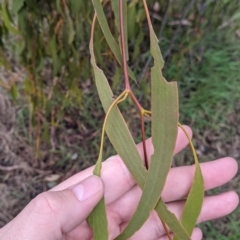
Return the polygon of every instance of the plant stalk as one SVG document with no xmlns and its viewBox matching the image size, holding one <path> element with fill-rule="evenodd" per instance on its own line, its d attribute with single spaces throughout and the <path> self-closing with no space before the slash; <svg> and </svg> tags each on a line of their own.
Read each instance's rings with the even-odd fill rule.
<svg viewBox="0 0 240 240">
<path fill-rule="evenodd" d="M 125 43 L 124 28 L 123 11 L 123 0 L 119 0 L 119 8 L 120 26 L 120 33 L 121 43 L 122 59 L 122 63 L 124 75 L 125 89 L 131 91 L 131 89 L 129 81 L 127 66 L 126 55 L 126 48 Z"/>
<path fill-rule="evenodd" d="M 120 28 L 120 33 L 121 45 L 122 59 L 122 63 L 124 75 L 125 91 L 129 91 L 129 94 L 134 103 L 138 110 L 140 115 L 141 127 L 141 132 L 143 147 L 144 157 L 144 161 L 146 169 L 148 169 L 148 165 L 147 152 L 145 138 L 144 119 L 144 109 L 139 102 L 133 93 L 131 89 L 130 83 L 129 80 L 127 67 L 126 54 L 125 38 L 124 31 L 124 27 L 123 4 L 123 0 L 119 0 L 119 8 Z"/>
</svg>

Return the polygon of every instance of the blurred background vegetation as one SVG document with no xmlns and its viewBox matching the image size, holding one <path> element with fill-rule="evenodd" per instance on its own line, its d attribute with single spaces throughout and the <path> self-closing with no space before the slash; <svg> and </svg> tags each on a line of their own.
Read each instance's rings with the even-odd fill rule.
<svg viewBox="0 0 240 240">
<path fill-rule="evenodd" d="M 97 95 L 89 62 L 89 40 L 93 9 L 91 1 L 63 0 L 0 0 L 0 90 L 1 94 L 0 113 L 0 130 L 1 145 L 0 150 L 0 208 L 5 210 L 0 213 L 0 227 L 12 219 L 29 201 L 39 193 L 52 187 L 73 174 L 93 164 L 97 158 L 100 134 L 104 113 Z M 177 81 L 179 86 L 180 116 L 181 122 L 190 125 L 194 132 L 194 141 L 201 161 L 216 159 L 228 155 L 240 160 L 240 0 L 148 0 L 151 16 L 165 62 L 164 75 L 168 81 Z M 149 84 L 149 72 L 152 62 L 149 51 L 149 40 L 147 24 L 141 0 L 128 1 L 129 65 L 137 77 L 137 83 L 132 83 L 135 93 L 145 107 L 149 108 L 150 89 Z M 116 95 L 123 89 L 122 78 L 122 71 L 110 51 L 99 27 L 95 34 L 95 52 L 99 66 L 104 70 Z M 238 208 L 234 213 L 224 218 L 201 225 L 204 232 L 204 239 L 240 239 L 240 212 Z M 137 143 L 140 139 L 137 110 L 129 102 L 120 105 Z M 118 38 L 110 2 L 106 0 L 105 9 L 111 31 Z M 187 150 L 177 155 L 174 161 L 175 166 L 192 163 L 191 156 Z M 239 176 L 230 183 L 209 193 L 216 193 L 231 189 L 240 190 Z M 105 146 L 105 158 L 115 153 L 109 142 Z M 149 123 L 146 122 L 147 133 L 150 137 Z"/>
</svg>

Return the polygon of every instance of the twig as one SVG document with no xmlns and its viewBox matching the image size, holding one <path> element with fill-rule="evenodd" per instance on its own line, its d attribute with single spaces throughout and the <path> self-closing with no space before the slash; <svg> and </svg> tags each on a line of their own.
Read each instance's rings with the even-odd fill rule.
<svg viewBox="0 0 240 240">
<path fill-rule="evenodd" d="M 130 87 L 128 73 L 127 67 L 126 54 L 125 39 L 124 32 L 124 28 L 123 11 L 123 5 L 122 1 L 124 0 L 119 0 L 119 8 L 120 26 L 120 33 L 122 52 L 122 63 L 124 75 L 125 87 L 126 90 L 130 90 Z"/>
<path fill-rule="evenodd" d="M 123 4 L 123 0 L 119 0 L 119 6 L 120 26 L 120 33 L 122 52 L 122 63 L 124 75 L 125 88 L 125 92 L 128 92 L 129 95 L 133 101 L 139 112 L 140 117 L 141 121 L 141 132 L 143 145 L 144 159 L 146 169 L 148 169 L 148 162 L 146 145 L 145 140 L 144 120 L 143 116 L 144 118 L 145 111 L 143 107 L 141 105 L 132 91 L 131 88 L 129 81 L 128 73 L 127 69 L 126 50 L 125 42 L 124 27 Z"/>
</svg>

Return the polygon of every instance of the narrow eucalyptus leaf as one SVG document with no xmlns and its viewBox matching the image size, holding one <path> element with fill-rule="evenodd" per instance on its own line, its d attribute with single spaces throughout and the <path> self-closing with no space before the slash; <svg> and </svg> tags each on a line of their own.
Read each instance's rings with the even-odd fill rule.
<svg viewBox="0 0 240 240">
<path fill-rule="evenodd" d="M 105 202 L 103 197 L 98 204 L 93 210 L 89 216 L 87 220 L 90 226 L 92 227 L 93 231 L 93 239 L 96 240 L 108 240 L 108 234 L 107 223 L 107 219 L 105 207 Z"/>
<path fill-rule="evenodd" d="M 70 4 L 70 8 L 71 12 L 75 14 L 75 15 L 79 13 L 80 13 L 81 9 L 82 9 L 83 1 L 75 0 L 76 1 L 71 1 Z"/>
<path fill-rule="evenodd" d="M 204 196 L 204 184 L 202 175 L 198 160 L 194 148 L 190 139 L 189 140 L 192 148 L 195 161 L 195 169 L 196 167 L 193 184 L 187 199 L 184 209 L 182 217 L 181 222 L 184 228 L 185 228 L 189 235 L 191 235 L 196 223 L 201 210 Z M 146 0 L 143 0 L 145 9 L 147 16 L 150 31 L 151 53 L 154 59 L 155 66 L 158 65 L 162 70 L 164 63 L 164 62 L 161 54 L 157 54 L 160 53 L 160 52 L 158 44 L 158 40 L 154 32 L 151 22 L 147 7 Z M 175 239 L 181 239 L 176 236 Z M 155 91 L 153 87 L 151 91 Z M 168 106 L 170 107 L 174 107 L 173 104 L 172 106 Z M 166 141 L 167 139 L 169 137 L 166 137 Z M 153 140 L 153 145 L 154 143 L 154 138 Z M 154 111 L 151 113 L 154 114 Z"/>
<path fill-rule="evenodd" d="M 124 162 L 130 172 L 138 185 L 143 189 L 147 175 L 147 171 L 143 165 L 142 160 L 137 149 L 134 141 L 132 137 L 125 121 L 117 106 L 115 106 L 111 111 L 108 118 L 108 123 L 106 127 L 106 131 L 109 138 L 115 149 Z M 155 210 L 156 210 L 158 214 L 168 225 L 172 230 L 180 239 L 185 240 L 190 240 L 189 236 L 177 219 L 175 215 L 170 212 L 167 208 L 164 202 L 160 200 L 157 205 Z M 99 78 L 95 78 L 98 93 L 104 109 L 106 113 L 114 100 L 112 98 L 113 94 L 110 87 L 106 77 L 101 78 L 97 77 Z M 93 39 L 91 39 L 90 46 L 91 58 L 92 64 L 96 65 L 95 57 L 93 50 Z"/>
<path fill-rule="evenodd" d="M 71 45 L 73 43 L 75 35 L 75 32 L 73 23 L 69 10 L 68 6 L 66 5 L 65 7 L 65 11 L 67 19 L 68 29 L 68 44 Z"/>
<path fill-rule="evenodd" d="M 117 107 L 114 107 L 109 115 L 108 122 L 106 129 L 107 134 L 116 151 L 124 162 L 133 177 L 138 185 L 143 189 L 145 183 L 146 177 L 148 172 L 143 165 L 142 160 L 138 152 L 133 139 L 125 122 L 125 121 Z M 190 240 L 189 236 L 177 219 L 175 215 L 168 210 L 164 202 L 160 200 L 157 205 L 155 209 L 159 215 L 162 219 L 180 239 L 185 240 Z M 97 87 L 99 96 L 106 113 L 113 101 L 112 97 L 113 94 L 106 78 L 105 77 L 105 81 L 100 81 L 100 78 L 96 83 Z"/>
<path fill-rule="evenodd" d="M 115 19 L 115 24 L 117 28 L 119 34 L 120 32 L 120 24 L 119 9 L 119 1 L 117 0 L 111 0 L 112 9 L 114 13 Z"/>
<path fill-rule="evenodd" d="M 182 224 L 189 234 L 190 235 L 191 235 L 197 221 L 197 219 L 201 211 L 204 195 L 204 185 L 203 178 L 199 164 L 196 164 L 196 171 L 194 177 L 194 181 L 189 195 L 186 202 L 183 213 L 181 221 Z"/>
<path fill-rule="evenodd" d="M 129 15 L 127 21 L 128 19 L 128 32 L 129 38 L 134 38 L 136 30 L 136 4 L 138 3 L 131 2 L 133 3 L 128 6 L 128 13 Z"/>
<path fill-rule="evenodd" d="M 1 14 L 2 12 L 2 17 L 5 27 L 10 31 L 15 34 L 19 34 L 18 28 L 17 30 L 13 25 L 12 20 L 11 22 L 11 18 L 8 11 L 8 1 L 5 0 L 5 1 L 2 6 L 2 9 Z"/>
<path fill-rule="evenodd" d="M 129 239 L 144 223 L 149 218 L 150 211 L 154 209 L 158 202 L 166 180 L 172 161 L 176 139 L 178 126 L 178 92 L 176 83 L 169 83 L 162 77 L 163 60 L 158 45 L 158 41 L 153 30 L 150 25 L 150 50 L 154 60 L 154 66 L 151 72 L 151 87 L 152 97 L 151 101 L 152 115 L 152 141 L 154 148 L 154 153 L 151 157 L 151 162 L 141 198 L 136 211 L 129 223 L 117 240 Z"/>
<path fill-rule="evenodd" d="M 96 206 L 88 218 L 88 222 L 91 227 L 92 227 L 94 236 L 94 240 L 108 240 L 108 226 L 106 213 L 106 209 L 104 201 L 104 196 L 99 203 Z M 93 68 L 95 81 L 97 82 L 100 81 L 100 82 L 105 80 L 106 78 L 102 70 L 97 66 L 93 48 L 94 44 L 93 43 L 93 39 L 94 33 L 93 35 L 95 24 L 96 18 L 94 17 L 92 25 L 92 30 L 90 42 L 90 46 L 91 64 Z M 101 174 L 101 168 L 102 162 L 101 164 L 102 159 L 101 152 L 100 154 L 93 173 L 98 176 L 102 175 Z"/>
<path fill-rule="evenodd" d="M 73 43 L 75 35 L 75 31 L 73 25 L 73 23 L 70 17 L 69 20 L 69 31 L 68 44 L 71 45 Z"/>
<path fill-rule="evenodd" d="M 195 150 L 192 143 L 190 139 L 190 144 L 193 152 L 195 163 L 195 169 L 194 180 L 189 194 L 186 201 L 181 219 L 181 222 L 184 227 L 188 233 L 190 235 L 191 235 L 196 224 L 197 220 L 198 217 L 201 211 L 202 206 L 204 197 L 204 182 L 201 170 Z M 179 240 L 179 239 L 176 235 L 174 239 L 175 240 Z"/>
<path fill-rule="evenodd" d="M 167 175 L 171 166 L 174 148 L 177 134 L 178 112 L 178 102 L 177 88 L 176 84 L 167 83 L 160 75 L 160 66 L 155 65 L 152 71 L 152 140 L 154 148 L 154 153 L 151 158 L 151 162 L 141 198 L 136 211 L 129 223 L 117 240 L 129 239 L 145 222 L 149 218 L 150 211 L 154 209 L 158 202 L 166 180 Z"/>
</svg>

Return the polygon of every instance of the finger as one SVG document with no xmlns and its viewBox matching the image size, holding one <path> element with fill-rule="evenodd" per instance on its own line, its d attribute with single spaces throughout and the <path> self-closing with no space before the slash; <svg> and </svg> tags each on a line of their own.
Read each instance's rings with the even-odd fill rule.
<svg viewBox="0 0 240 240">
<path fill-rule="evenodd" d="M 134 186 L 135 182 L 128 170 L 121 159 L 117 156 L 113 156 L 107 161 L 103 163 L 101 177 L 104 183 L 105 189 L 105 195 L 106 203 L 110 203 L 116 200 Z M 66 188 L 82 180 L 91 175 L 92 175 L 93 167 L 91 167 L 73 176 L 57 186 L 51 190 L 54 191 L 58 191 Z M 178 134 L 176 142 L 175 153 L 181 151 L 184 147 L 188 145 L 188 141 L 183 131 L 179 127 Z M 147 139 L 146 143 L 148 151 L 148 157 L 153 153 L 153 149 L 151 139 Z M 137 147 L 140 153 L 141 157 L 143 157 L 142 144 L 138 144 Z M 185 125 L 184 127 L 190 136 L 192 135 L 191 129 Z"/>
<path fill-rule="evenodd" d="M 197 228 L 194 228 L 191 238 L 193 240 L 201 240 L 202 238 L 202 234 L 203 236 L 201 229 Z M 164 237 L 161 237 L 157 240 L 168 240 L 170 239 L 166 236 L 162 236 Z M 173 240 L 174 235 L 172 234 L 169 235 L 172 237 Z"/>
<path fill-rule="evenodd" d="M 70 232 L 82 223 L 87 217 L 102 197 L 104 189 L 101 179 L 95 176 L 91 176 L 83 181 L 69 188 L 62 191 L 46 192 L 39 195 L 34 199 L 30 203 L 14 220 L 3 236 L 3 239 L 30 239 L 38 240 L 43 239 L 47 240 L 54 239 L 63 239 L 64 234 Z M 81 237 L 85 234 L 90 234 L 90 231 L 86 231 L 84 234 L 83 231 Z M 83 239 L 87 239 L 92 236 L 86 236 L 86 238 L 80 238 Z"/>
<path fill-rule="evenodd" d="M 170 171 L 167 177 L 166 183 L 164 187 L 163 192 L 161 196 L 165 202 L 169 202 L 179 200 L 185 198 L 188 194 L 191 188 L 194 176 L 195 166 L 188 166 L 173 168 Z M 224 158 L 213 161 L 200 164 L 204 180 L 204 189 L 209 190 L 222 185 L 230 181 L 236 174 L 238 170 L 238 165 L 235 159 L 229 157 Z M 141 191 L 139 187 L 135 186 L 134 188 L 138 188 L 138 193 L 140 198 Z M 139 198 L 137 196 L 133 196 L 135 201 L 139 201 Z M 134 194 L 130 192 L 128 194 L 131 198 Z M 123 201 L 120 198 L 119 201 Z"/>
<path fill-rule="evenodd" d="M 222 185 L 226 183 L 232 179 L 235 175 L 237 171 L 237 163 L 234 159 L 230 158 L 223 158 L 215 161 L 203 163 L 200 164 L 204 180 L 205 190 L 208 190 Z M 186 197 L 189 192 L 193 179 L 194 166 L 188 166 L 186 167 L 180 167 L 171 169 L 167 178 L 166 184 L 162 193 L 162 197 L 165 202 L 170 202 L 182 199 Z M 123 222 L 128 220 L 132 215 L 138 203 L 142 193 L 142 191 L 137 185 L 132 188 L 120 198 L 109 206 L 112 210 L 112 212 L 117 212 L 117 216 L 121 218 Z"/>
<path fill-rule="evenodd" d="M 193 166 L 188 166 L 173 168 L 170 171 L 167 177 L 166 183 L 164 187 L 162 195 L 162 199 L 167 202 L 173 201 L 185 198 L 189 192 L 191 188 L 194 177 L 195 169 L 195 165 L 191 165 Z M 214 161 L 202 163 L 200 165 L 202 172 L 204 180 L 204 189 L 207 190 L 220 186 L 226 183 L 232 179 L 236 174 L 238 170 L 238 165 L 235 159 L 228 157 L 220 159 Z"/>
<path fill-rule="evenodd" d="M 191 236 L 191 239 L 194 240 L 201 240 L 202 238 L 202 233 L 201 229 L 197 228 L 194 228 L 193 232 Z M 146 236 L 148 237 L 140 235 L 139 234 L 137 231 L 130 239 L 133 240 L 139 240 L 152 239 L 151 236 Z M 168 236 L 165 235 L 159 238 L 156 239 L 160 240 L 169 240 Z M 173 240 L 174 236 L 174 235 L 171 233 L 170 235 Z M 149 232 L 150 234 L 150 231 Z"/>
<path fill-rule="evenodd" d="M 205 197 L 204 200 L 201 212 L 198 219 L 197 223 L 199 223 L 219 218 L 225 216 L 229 214 L 234 210 L 235 210 L 239 203 L 239 198 L 238 196 L 235 192 L 232 191 L 224 193 L 218 195 Z M 179 219 L 181 215 L 185 204 L 185 201 L 180 201 L 176 203 L 169 203 L 167 204 L 170 211 L 174 212 Z"/>
<path fill-rule="evenodd" d="M 230 213 L 237 207 L 239 202 L 238 195 L 234 192 L 229 192 L 217 196 L 205 197 L 200 215 L 198 219 L 198 223 L 205 221 L 207 221 L 221 217 L 226 215 Z M 140 239 L 137 237 L 142 236 L 141 240 L 142 239 L 157 239 L 165 235 L 165 231 L 159 218 L 156 212 L 152 211 L 148 219 L 145 223 L 132 239 Z M 180 219 L 185 203 L 185 201 L 179 201 L 181 202 L 168 203 L 167 205 L 169 210 L 176 215 L 177 218 Z M 125 221 L 121 226 L 121 232 L 123 228 L 124 229 L 127 224 Z M 122 220 L 128 219 L 127 222 L 130 220 L 128 214 L 126 217 L 122 216 Z M 196 239 L 200 239 L 196 236 L 195 234 Z"/>
<path fill-rule="evenodd" d="M 225 158 L 214 161 L 206 163 L 201 164 L 202 173 L 204 178 L 206 190 L 219 186 L 227 182 L 234 177 L 237 171 L 237 165 L 235 160 L 230 158 Z M 128 222 L 131 218 L 136 209 L 138 203 L 142 193 L 142 190 L 137 186 L 135 186 L 124 195 L 116 201 L 112 203 L 108 206 L 109 212 L 109 217 L 113 225 L 113 226 L 117 226 L 123 222 Z M 189 190 L 188 184 L 190 187 L 193 177 L 188 171 L 192 168 L 190 167 L 179 167 L 176 173 L 175 169 L 171 169 L 169 175 L 170 177 L 166 183 L 167 187 L 164 188 L 163 196 L 164 196 L 166 202 L 178 200 L 186 196 Z M 177 180 L 179 180 L 181 184 L 178 184 Z M 171 181 L 175 181 L 172 185 Z M 115 232 L 119 231 L 116 228 Z M 183 175 L 186 178 L 182 178 Z M 228 171 L 225 170 L 228 169 Z"/>
<path fill-rule="evenodd" d="M 193 240 L 201 240 L 203 236 L 202 232 L 200 228 L 194 228 L 191 238 Z"/>
</svg>

